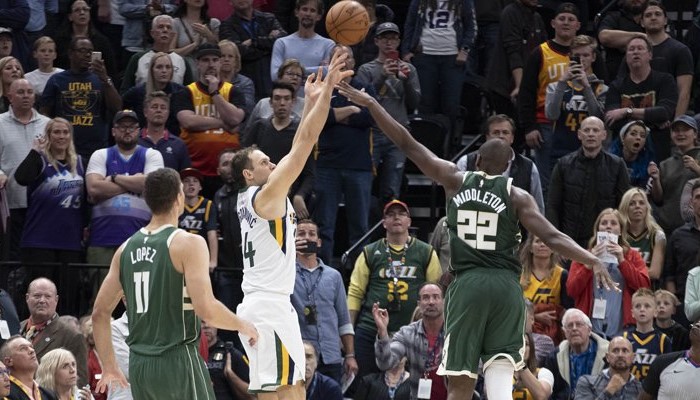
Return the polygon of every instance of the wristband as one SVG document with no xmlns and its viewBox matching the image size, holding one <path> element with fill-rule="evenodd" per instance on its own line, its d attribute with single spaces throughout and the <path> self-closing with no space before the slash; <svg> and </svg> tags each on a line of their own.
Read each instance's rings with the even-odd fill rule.
<svg viewBox="0 0 700 400">
<path fill-rule="evenodd" d="M 213 97 L 220 94 L 219 90 L 217 89 L 209 93 L 209 96 L 212 97 Z"/>
<path fill-rule="evenodd" d="M 347 353 L 344 357 L 345 359 L 350 358 L 355 358 L 355 353 Z"/>
</svg>

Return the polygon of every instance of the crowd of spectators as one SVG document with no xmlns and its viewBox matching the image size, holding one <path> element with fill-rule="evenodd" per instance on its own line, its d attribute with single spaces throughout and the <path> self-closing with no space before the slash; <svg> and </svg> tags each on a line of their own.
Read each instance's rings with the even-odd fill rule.
<svg viewBox="0 0 700 400">
<path fill-rule="evenodd" d="M 514 395 L 538 398 L 595 398 L 603 392 L 625 398 L 697 388 L 700 380 L 665 381 L 663 370 L 684 360 L 660 354 L 691 349 L 685 359 L 700 363 L 700 254 L 700 153 L 698 143 L 700 92 L 694 73 L 700 69 L 700 15 L 684 37 L 676 37 L 664 3 L 654 0 L 620 0 L 593 23 L 592 17 L 607 1 L 498 0 L 413 0 L 409 2 L 362 0 L 373 21 L 367 37 L 355 46 L 337 45 L 325 36 L 324 17 L 333 0 L 78 0 L 66 1 L 0 0 L 0 196 L 9 216 L 3 242 L 3 260 L 14 262 L 0 300 L 2 306 L 0 368 L 13 376 L 9 399 L 34 386 L 44 398 L 75 396 L 99 374 L 99 358 L 91 348 L 89 329 L 82 334 L 63 317 L 88 315 L 105 269 L 82 267 L 65 272 L 66 264 L 108 265 L 118 245 L 148 221 L 151 212 L 140 197 L 146 174 L 164 166 L 181 171 L 188 203 L 179 227 L 204 236 L 211 251 L 209 264 L 217 297 L 233 310 L 242 298 L 240 286 L 243 254 L 231 166 L 234 151 L 255 144 L 276 163 L 289 152 L 304 106 L 304 82 L 311 73 L 322 73 L 334 52 L 348 52 L 347 67 L 357 72 L 347 83 L 372 95 L 400 124 L 410 127 L 411 114 L 443 115 L 450 144 L 461 143 L 462 133 L 483 133 L 486 140 L 505 140 L 514 150 L 505 175 L 531 194 L 551 223 L 604 261 L 620 292 L 599 289 L 587 267 L 561 259 L 537 237 L 527 235 L 521 250 L 523 294 L 530 302 L 525 369 L 515 374 Z M 368 112 L 335 92 L 319 144 L 289 194 L 299 219 L 297 285 L 293 298 L 306 344 L 308 398 L 340 399 L 343 375 L 358 374 L 349 392 L 360 398 L 412 399 L 428 390 L 435 399 L 445 399 L 444 383 L 436 375 L 443 342 L 443 287 L 435 283 L 450 263 L 443 219 L 438 222 L 430 245 L 409 236 L 410 208 L 402 202 L 405 156 L 378 128 Z M 218 399 L 246 399 L 248 368 L 235 336 L 206 326 L 200 350 L 210 369 Z M 340 204 L 345 207 L 348 242 L 355 243 L 370 229 L 372 215 L 381 213 L 388 236 L 365 246 L 347 287 L 337 270 L 336 223 Z M 462 126 L 460 103 L 475 80 L 490 109 L 481 126 Z M 113 324 L 115 347 L 123 349 L 128 328 L 125 315 Z M 456 162 L 460 170 L 478 169 L 476 153 L 469 153 Z"/>
</svg>

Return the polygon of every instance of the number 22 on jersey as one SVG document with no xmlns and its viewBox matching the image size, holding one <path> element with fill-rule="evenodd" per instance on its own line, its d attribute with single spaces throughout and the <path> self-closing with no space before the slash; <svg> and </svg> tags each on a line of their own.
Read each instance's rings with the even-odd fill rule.
<svg viewBox="0 0 700 400">
<path fill-rule="evenodd" d="M 496 250 L 496 244 L 495 240 L 497 233 L 499 216 L 497 213 L 481 211 L 467 210 L 457 210 L 457 230 L 458 236 L 470 246 L 479 250 Z M 493 240 L 487 240 L 487 237 L 495 239 Z"/>
</svg>

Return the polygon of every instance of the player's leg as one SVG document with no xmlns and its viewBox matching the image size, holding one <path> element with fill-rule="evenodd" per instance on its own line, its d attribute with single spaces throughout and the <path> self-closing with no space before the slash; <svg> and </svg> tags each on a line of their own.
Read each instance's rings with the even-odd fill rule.
<svg viewBox="0 0 700 400">
<path fill-rule="evenodd" d="M 306 400 L 306 389 L 303 381 L 299 381 L 293 385 L 287 385 L 279 387 L 277 390 L 278 400 Z"/>
<path fill-rule="evenodd" d="M 471 400 L 472 398 L 476 383 L 476 379 L 471 378 L 465 375 L 460 376 L 451 376 L 448 378 L 447 393 L 447 400 Z"/>
<path fill-rule="evenodd" d="M 508 400 L 512 399 L 512 385 L 515 368 L 514 364 L 510 361 L 504 358 L 495 360 L 484 370 L 485 388 L 487 398 L 491 400 Z"/>
<path fill-rule="evenodd" d="M 279 399 L 278 394 L 277 392 L 260 392 L 256 393 L 257 400 L 277 400 Z"/>
</svg>

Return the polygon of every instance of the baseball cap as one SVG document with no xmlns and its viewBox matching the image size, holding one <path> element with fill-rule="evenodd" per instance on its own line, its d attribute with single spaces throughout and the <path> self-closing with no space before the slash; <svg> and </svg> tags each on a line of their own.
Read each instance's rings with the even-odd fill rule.
<svg viewBox="0 0 700 400">
<path fill-rule="evenodd" d="M 212 55 L 221 56 L 221 52 L 220 47 L 216 44 L 206 43 L 202 43 L 204 44 L 199 45 L 196 50 L 196 54 L 195 58 L 198 59 L 204 56 L 208 55 Z"/>
<path fill-rule="evenodd" d="M 385 33 L 389 32 L 393 32 L 399 34 L 400 34 L 400 32 L 399 27 L 395 24 L 391 22 L 385 22 L 378 25 L 375 31 L 375 36 L 379 36 Z"/>
<path fill-rule="evenodd" d="M 394 206 L 398 206 L 402 208 L 410 215 L 410 212 L 408 207 L 407 204 L 399 200 L 395 199 L 390 201 L 385 205 L 383 210 L 383 214 L 387 214 L 387 213 L 390 208 Z"/>
<path fill-rule="evenodd" d="M 121 121 L 122 119 L 127 118 L 131 118 L 137 121 L 138 122 L 139 120 L 137 114 L 132 110 L 127 109 L 117 112 L 113 120 L 114 125 L 115 124 Z"/>
<path fill-rule="evenodd" d="M 683 123 L 690 127 L 696 131 L 698 131 L 698 125 L 695 119 L 691 116 L 685 114 L 675 118 L 672 124 L 671 125 L 672 130 L 674 126 L 679 123 Z"/>
<path fill-rule="evenodd" d="M 5 34 L 12 35 L 13 32 L 11 28 L 4 27 L 0 27 L 0 34 Z"/>
<path fill-rule="evenodd" d="M 187 177 L 194 177 L 200 181 L 200 183 L 203 179 L 203 175 L 198 169 L 194 168 L 187 168 L 181 171 L 180 170 L 180 174 L 181 180 L 183 180 Z"/>
<path fill-rule="evenodd" d="M 578 7 L 574 4 L 569 2 L 564 2 L 566 3 L 561 3 L 557 8 L 554 15 L 555 17 L 559 15 L 559 14 L 566 13 L 572 14 L 579 18 L 579 11 Z"/>
</svg>

